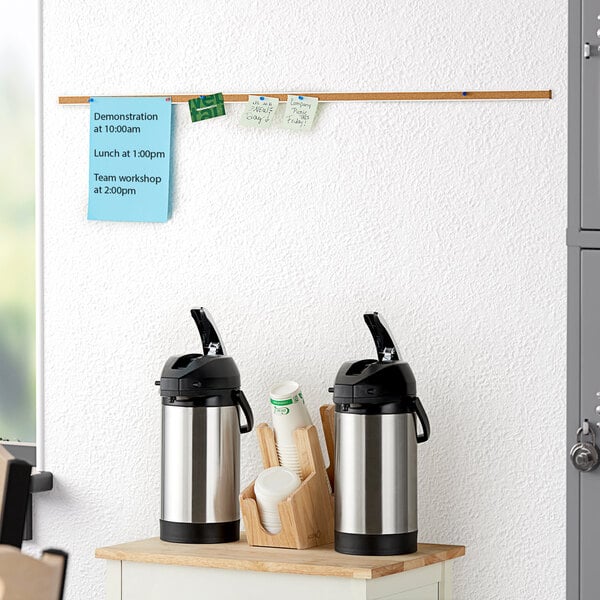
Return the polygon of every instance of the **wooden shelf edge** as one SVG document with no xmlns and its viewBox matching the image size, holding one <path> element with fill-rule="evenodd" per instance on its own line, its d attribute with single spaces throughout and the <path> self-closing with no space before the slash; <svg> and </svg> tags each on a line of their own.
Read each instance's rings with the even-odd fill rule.
<svg viewBox="0 0 600 600">
<path fill-rule="evenodd" d="M 415 556 L 415 560 L 409 560 L 404 563 L 405 568 L 401 571 L 395 570 L 392 568 L 383 566 L 373 568 L 371 578 L 373 579 L 400 572 L 408 571 L 443 562 L 456 559 L 465 555 L 466 551 L 466 546 L 449 546 L 442 552 L 437 552 L 435 556 L 430 555 L 420 556 Z"/>
<path fill-rule="evenodd" d="M 170 565 L 250 571 L 328 576 L 338 576 L 346 578 L 372 579 L 372 569 L 347 568 L 335 567 L 335 573 L 329 573 L 326 568 L 320 565 L 298 564 L 264 560 L 258 561 L 243 559 L 213 559 L 206 557 L 160 554 L 149 555 L 143 552 L 120 551 L 107 548 L 98 548 L 95 553 L 95 557 L 101 559 L 155 564 Z M 294 550 L 298 552 L 306 552 L 306 550 Z"/>
</svg>

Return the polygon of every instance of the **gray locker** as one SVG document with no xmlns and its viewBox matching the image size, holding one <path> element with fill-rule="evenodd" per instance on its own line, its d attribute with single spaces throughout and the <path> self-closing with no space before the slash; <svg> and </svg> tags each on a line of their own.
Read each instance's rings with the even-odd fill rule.
<svg viewBox="0 0 600 600">
<path fill-rule="evenodd" d="M 587 418 L 589 428 L 597 435 L 596 444 L 600 445 L 600 328 L 600 0 L 569 0 L 569 137 L 568 228 L 567 233 L 568 255 L 567 414 L 566 458 L 567 500 L 567 600 L 600 600 L 600 469 L 582 472 L 571 463 L 569 453 L 576 441 L 577 432 Z M 582 440 L 591 442 L 591 435 Z"/>
<path fill-rule="evenodd" d="M 581 122 L 583 126 L 581 130 L 581 229 L 595 230 L 600 229 L 600 71 L 600 0 L 576 0 L 582 2 L 581 35 L 582 43 L 579 50 L 581 57 Z"/>
</svg>

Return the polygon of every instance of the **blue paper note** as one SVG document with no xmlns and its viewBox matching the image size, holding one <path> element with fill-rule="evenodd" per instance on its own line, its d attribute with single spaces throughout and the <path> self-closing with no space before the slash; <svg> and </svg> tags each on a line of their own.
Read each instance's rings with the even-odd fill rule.
<svg viewBox="0 0 600 600">
<path fill-rule="evenodd" d="M 139 97 L 131 98 L 95 97 L 90 100 L 90 144 L 88 220 L 155 222 L 165 222 L 169 217 L 170 161 L 171 147 L 171 99 L 163 97 L 157 98 Z"/>
</svg>

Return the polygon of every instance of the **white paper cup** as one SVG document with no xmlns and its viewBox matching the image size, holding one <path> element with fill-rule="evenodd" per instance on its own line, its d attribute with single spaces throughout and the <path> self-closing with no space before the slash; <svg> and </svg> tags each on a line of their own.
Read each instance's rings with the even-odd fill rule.
<svg viewBox="0 0 600 600">
<path fill-rule="evenodd" d="M 270 533 L 279 533 L 281 530 L 281 522 L 278 507 L 278 503 L 289 497 L 291 493 L 299 487 L 301 483 L 299 476 L 291 470 L 281 467 L 272 467 L 261 472 L 255 482 L 254 486 L 254 490 L 260 517 L 264 528 Z"/>
<path fill-rule="evenodd" d="M 294 437 L 294 432 L 297 428 L 309 426 L 313 424 L 305 405 L 303 396 L 299 384 L 294 381 L 284 381 L 273 386 L 270 391 L 270 401 L 272 412 L 273 426 L 277 448 L 280 453 L 280 464 L 293 470 L 299 474 L 299 459 Z"/>
<path fill-rule="evenodd" d="M 278 456 L 280 465 L 296 473 L 301 478 L 301 468 L 296 448 L 295 447 L 291 449 L 282 449 L 278 448 Z"/>
<path fill-rule="evenodd" d="M 297 450 L 293 449 L 294 450 L 278 450 L 278 457 L 281 459 L 299 466 L 299 460 Z M 280 466 L 285 466 L 284 464 Z"/>
</svg>

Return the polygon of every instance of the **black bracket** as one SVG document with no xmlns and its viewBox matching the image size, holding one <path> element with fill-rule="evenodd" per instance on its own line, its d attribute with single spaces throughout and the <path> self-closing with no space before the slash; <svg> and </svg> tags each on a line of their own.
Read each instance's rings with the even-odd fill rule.
<svg viewBox="0 0 600 600">
<path fill-rule="evenodd" d="M 53 476 L 51 472 L 47 471 L 33 472 L 30 479 L 30 490 L 26 515 L 23 539 L 26 540 L 32 540 L 33 535 L 32 526 L 32 501 L 34 493 L 49 491 L 53 489 Z"/>
<path fill-rule="evenodd" d="M 27 509 L 23 539 L 26 540 L 31 540 L 33 536 L 32 525 L 32 504 L 33 494 L 52 490 L 53 486 L 53 476 L 51 472 L 47 471 L 33 472 L 30 479 L 30 490 Z"/>
</svg>

